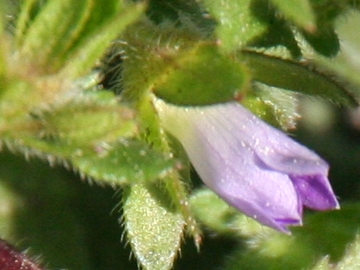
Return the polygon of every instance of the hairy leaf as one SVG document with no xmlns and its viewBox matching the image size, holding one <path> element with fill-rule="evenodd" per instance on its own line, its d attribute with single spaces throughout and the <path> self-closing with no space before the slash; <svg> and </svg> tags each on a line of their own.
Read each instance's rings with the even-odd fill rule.
<svg viewBox="0 0 360 270">
<path fill-rule="evenodd" d="M 138 184 L 126 189 L 124 200 L 124 218 L 127 236 L 133 251 L 142 267 L 149 270 L 156 269 L 161 269 L 168 270 L 172 268 L 173 262 L 179 251 L 184 223 L 184 221 L 180 213 L 170 207 L 171 201 L 167 198 L 159 187 L 150 185 Z"/>
<path fill-rule="evenodd" d="M 316 71 L 311 69 L 311 66 L 301 65 L 297 63 L 290 61 L 250 51 L 245 51 L 240 54 L 252 72 L 253 78 L 254 80 L 268 85 L 290 90 L 301 93 L 311 95 L 322 97 L 330 100 L 336 103 L 344 105 L 355 105 L 356 103 L 354 96 L 330 78 Z"/>
</svg>

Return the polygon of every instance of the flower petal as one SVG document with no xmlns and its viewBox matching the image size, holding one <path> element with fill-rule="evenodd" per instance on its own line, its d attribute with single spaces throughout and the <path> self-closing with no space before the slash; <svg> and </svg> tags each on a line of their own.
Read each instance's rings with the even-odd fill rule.
<svg viewBox="0 0 360 270">
<path fill-rule="evenodd" d="M 235 102 L 233 102 L 221 105 L 218 112 L 229 115 L 235 115 L 238 117 L 226 117 L 227 125 L 233 124 L 233 132 L 241 133 L 251 138 L 249 146 L 256 151 L 257 155 L 270 167 L 276 170 L 289 174 L 315 175 L 319 174 L 326 175 L 329 168 L 326 162 L 315 153 L 292 139 L 283 132 L 269 125 L 254 115 L 249 111 Z"/>
<path fill-rule="evenodd" d="M 271 169 L 259 159 L 253 150 L 247 146 L 246 139 L 230 131 L 224 131 L 222 126 L 217 121 L 217 117 L 210 117 L 206 112 L 202 118 L 193 118 L 196 122 L 194 137 L 192 141 L 183 142 L 183 144 L 196 170 L 203 181 L 208 186 L 229 203 L 246 214 L 258 220 L 262 223 L 282 231 L 287 231 L 283 224 L 301 224 L 302 204 L 296 190 L 287 174 L 284 174 Z"/>
<path fill-rule="evenodd" d="M 166 104 L 159 100 L 156 105 L 164 127 L 182 143 L 193 165 L 204 183 L 231 205 L 264 224 L 282 231 L 288 231 L 287 226 L 301 224 L 302 209 L 303 205 L 320 210 L 336 208 L 338 204 L 327 178 L 328 164 L 313 152 L 290 138 L 285 134 L 265 123 L 236 102 L 200 107 L 182 107 Z"/>
<path fill-rule="evenodd" d="M 239 105 L 229 106 L 231 112 L 240 111 L 243 118 L 242 121 L 246 122 L 246 128 L 240 126 L 240 129 L 236 132 L 254 130 L 253 135 L 255 143 L 252 146 L 259 158 L 271 168 L 281 172 L 289 174 L 296 185 L 304 205 L 310 208 L 320 210 L 339 208 L 339 205 L 327 178 L 329 168 L 328 164 L 315 153 L 290 138 L 280 131 L 272 127 L 261 120 Z M 263 131 L 262 135 L 258 134 L 258 130 Z"/>
<path fill-rule="evenodd" d="M 339 205 L 330 185 L 327 178 L 322 175 L 306 176 L 292 175 L 294 176 L 290 176 L 297 190 L 301 197 L 303 204 L 308 207 L 313 209 L 320 210 L 325 210 L 339 208 Z"/>
<path fill-rule="evenodd" d="M 282 231 L 287 231 L 286 226 L 290 224 L 296 225 L 301 223 L 302 204 L 288 175 L 271 169 L 258 158 L 251 146 L 253 137 L 236 131 L 236 125 L 224 120 L 229 114 L 219 111 L 225 104 L 204 107 L 200 109 L 194 107 L 190 108 L 183 108 L 167 105 L 167 117 L 162 119 L 170 122 L 164 125 L 172 128 L 168 131 L 178 138 L 183 145 L 191 161 L 199 175 L 205 183 L 209 187 L 230 204 L 239 209 L 246 214 L 258 220 L 264 224 Z"/>
<path fill-rule="evenodd" d="M 228 111 L 234 115 L 241 115 L 242 126 L 237 122 L 238 118 L 234 122 L 233 117 L 227 118 L 228 125 L 233 124 L 231 132 L 247 134 L 253 138 L 249 145 L 256 153 L 262 161 L 272 169 L 288 174 L 296 186 L 302 201 L 304 205 L 312 209 L 323 210 L 340 208 L 327 177 L 329 168 L 328 164 L 315 153 L 290 138 L 280 131 L 272 127 L 253 115 L 247 110 L 237 104 L 227 104 L 227 106 L 221 106 L 222 113 Z M 252 135 L 248 132 L 253 130 Z M 258 133 L 262 130 L 262 134 Z"/>
</svg>

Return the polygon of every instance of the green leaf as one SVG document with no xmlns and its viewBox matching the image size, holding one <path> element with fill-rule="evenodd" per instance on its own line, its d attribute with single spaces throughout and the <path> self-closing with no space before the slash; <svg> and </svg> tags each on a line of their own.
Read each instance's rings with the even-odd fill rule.
<svg viewBox="0 0 360 270">
<path fill-rule="evenodd" d="M 258 12 L 254 12 L 254 1 L 248 0 L 237 1 L 227 0 L 204 0 L 203 3 L 217 23 L 216 30 L 216 35 L 221 44 L 222 49 L 225 51 L 233 51 L 249 43 L 250 41 L 259 36 L 267 29 L 267 22 L 265 22 L 258 17 Z M 263 8 L 260 12 L 266 13 L 267 9 L 263 4 Z"/>
<path fill-rule="evenodd" d="M 171 103 L 182 105 L 203 105 L 234 100 L 241 91 L 248 86 L 249 79 L 243 65 L 232 56 L 226 56 L 219 52 L 216 44 L 202 41 L 198 35 L 185 28 L 178 28 L 169 25 L 163 26 L 156 26 L 146 21 L 133 26 L 123 37 L 126 44 L 120 47 L 125 51 L 122 69 L 122 85 L 125 89 L 122 93 L 124 98 L 133 102 L 138 102 L 143 96 L 153 92 L 159 97 Z"/>
<path fill-rule="evenodd" d="M 71 165 L 83 175 L 105 183 L 116 185 L 133 182 L 154 180 L 160 176 L 164 176 L 173 171 L 176 161 L 166 157 L 159 151 L 152 149 L 144 142 L 138 141 L 134 138 L 139 132 L 138 125 L 135 121 L 133 111 L 126 107 L 119 105 L 111 92 L 100 92 L 86 93 L 81 99 L 63 104 L 46 111 L 33 113 L 32 119 L 25 115 L 23 119 L 17 117 L 15 123 L 10 121 L 4 128 L 2 136 L 10 146 L 28 155 L 36 155 L 46 159 L 51 163 L 57 162 Z"/>
<path fill-rule="evenodd" d="M 171 206 L 183 215 L 182 216 L 185 221 L 188 234 L 194 238 L 195 244 L 198 248 L 201 242 L 201 233 L 189 206 L 188 197 L 188 187 L 190 184 L 189 161 L 183 149 L 178 142 L 174 142 L 174 138 L 169 136 L 165 133 L 160 121 L 155 107 L 153 95 L 145 95 L 142 99 L 138 101 L 138 111 L 142 129 L 142 138 L 156 149 L 162 152 L 166 157 L 174 157 L 177 161 L 175 170 L 159 181 L 163 184 L 164 191 L 169 197 Z"/>
<path fill-rule="evenodd" d="M 1 80 L 0 84 L 0 88 L 3 89 L 4 88 L 3 84 L 4 78 L 7 72 L 7 59 L 8 47 L 8 43 L 10 43 L 10 41 L 6 35 L 4 35 L 5 25 L 4 27 L 5 22 L 1 19 L 0 20 L 0 39 L 1 37 L 2 41 L 0 44 L 0 80 Z M 0 18 L 3 18 L 4 7 L 0 3 Z"/>
<path fill-rule="evenodd" d="M 109 145 L 105 144 L 102 149 L 100 145 L 96 151 L 85 151 L 80 155 L 73 155 L 68 158 L 79 172 L 96 180 L 113 185 L 118 185 L 142 182 L 151 182 L 170 174 L 175 170 L 175 161 L 164 157 L 161 153 L 152 149 L 146 144 L 140 141 L 131 140 Z"/>
<path fill-rule="evenodd" d="M 153 91 L 159 97 L 170 103 L 181 105 L 207 105 L 216 103 L 225 102 L 236 99 L 248 85 L 249 79 L 245 69 L 241 63 L 224 55 L 219 53 L 216 46 L 212 45 L 200 45 L 178 58 L 175 58 L 169 66 L 154 84 Z"/>
<path fill-rule="evenodd" d="M 301 27 L 310 32 L 313 32 L 316 28 L 315 15 L 310 4 L 308 0 L 294 0 L 290 1 L 284 0 L 271 0 L 271 2 L 283 12 L 285 16 L 292 20 Z"/>
<path fill-rule="evenodd" d="M 102 27 L 98 27 L 91 35 L 89 34 L 87 38 L 83 38 L 77 49 L 70 56 L 68 60 L 68 64 L 64 66 L 63 70 L 61 71 L 72 78 L 76 78 L 87 73 L 90 68 L 94 66 L 96 62 L 104 53 L 109 46 L 111 41 L 113 41 L 125 28 L 127 26 L 139 18 L 143 11 L 143 5 L 137 4 L 139 5 L 129 5 L 124 7 L 123 11 L 117 14 L 111 20 L 109 19 Z"/>
<path fill-rule="evenodd" d="M 344 105 L 349 105 L 353 106 L 357 104 L 353 95 L 341 86 L 326 76 L 318 72 L 311 67 L 304 64 L 301 65 L 291 61 L 278 58 L 250 51 L 242 51 L 241 56 L 252 72 L 253 80 L 272 86 L 302 93 L 304 94 L 317 96 L 328 99 L 336 103 Z"/>
<path fill-rule="evenodd" d="M 40 10 L 36 17 L 33 19 L 20 40 L 19 51 L 22 58 L 32 65 L 39 73 L 54 73 L 61 69 L 68 62 L 70 62 L 68 69 L 73 78 L 84 74 L 104 52 L 111 42 L 124 28 L 128 24 L 135 20 L 140 14 L 142 10 L 139 5 L 126 5 L 121 1 L 107 1 L 81 0 L 76 2 L 68 0 L 48 0 Z M 23 21 L 19 21 L 20 32 L 24 21 L 28 22 L 28 15 L 33 7 L 34 3 L 29 0 L 29 8 L 25 8 L 24 15 L 19 18 Z M 83 67 L 78 64 L 81 59 Z"/>
<path fill-rule="evenodd" d="M 4 3 L 1 2 L 0 5 L 0 36 L 2 36 L 5 29 L 5 21 L 4 17 L 5 17 L 4 15 L 6 11 L 6 7 Z M 0 48 L 0 54 L 2 51 L 0 46 Z M 1 65 L 1 61 L 0 63 Z M 1 71 L 1 67 L 0 69 Z"/>
<path fill-rule="evenodd" d="M 109 142 L 115 141 L 120 137 L 128 137 L 137 133 L 137 126 L 134 120 L 135 114 L 133 111 L 125 106 L 118 104 L 117 100 L 111 92 L 100 91 L 96 92 L 84 93 L 84 97 L 69 101 L 63 105 L 59 105 L 50 110 L 44 110 L 43 112 L 33 113 L 34 119 L 40 122 L 39 132 L 43 138 L 50 140 L 56 140 L 82 145 L 96 144 L 98 141 Z"/>
<path fill-rule="evenodd" d="M 39 13 L 31 23 L 24 35 L 23 41 L 20 50 L 20 54 L 24 57 L 29 58 L 29 61 L 36 63 L 41 68 L 47 68 L 53 61 L 52 57 L 58 45 L 68 41 L 79 34 L 79 29 L 86 20 L 87 10 L 91 5 L 89 5 L 91 0 L 82 0 L 74 2 L 67 0 L 48 0 Z M 33 2 L 27 2 L 26 4 L 33 5 Z"/>
<path fill-rule="evenodd" d="M 192 48 L 201 38 L 198 33 L 188 28 L 178 28 L 173 25 L 166 24 L 158 26 L 147 20 L 143 20 L 138 23 L 129 27 L 122 37 L 123 42 L 117 44 L 116 50 L 122 55 L 124 60 L 121 66 L 121 75 L 122 97 L 126 100 L 132 103 L 137 103 L 142 99 L 144 95 L 148 95 L 152 90 L 156 82 L 161 76 L 165 74 L 167 69 L 173 67 L 172 63 L 180 56 Z"/>
<path fill-rule="evenodd" d="M 184 225 L 184 221 L 181 214 L 171 208 L 171 200 L 165 196 L 164 190 L 154 185 L 136 184 L 125 190 L 123 207 L 124 215 L 124 224 L 126 228 L 128 240 L 139 263 L 145 269 L 152 270 L 158 269 L 167 270 L 172 268 L 173 262 L 179 251 L 182 235 Z"/>
<path fill-rule="evenodd" d="M 26 33 L 28 27 L 41 9 L 41 2 L 38 0 L 24 0 L 20 6 L 20 10 L 18 14 L 15 16 L 17 16 L 15 32 L 15 46 L 20 47 L 22 43 L 24 38 L 24 34 Z"/>
<path fill-rule="evenodd" d="M 27 134 L 28 138 L 20 140 L 7 137 L 5 141 L 8 147 L 14 151 L 23 153 L 27 157 L 32 156 L 36 156 L 46 160 L 52 165 L 59 164 L 72 168 L 80 173 L 81 177 L 97 181 L 98 183 L 109 184 L 112 186 L 118 186 L 126 184 L 148 181 L 155 181 L 156 179 L 164 177 L 174 171 L 175 161 L 164 157 L 161 153 L 150 148 L 147 144 L 140 141 L 132 140 L 124 140 L 121 142 L 113 142 L 111 143 L 99 141 L 98 144 L 79 144 L 60 141 L 47 141 L 40 138 L 31 137 Z"/>
</svg>

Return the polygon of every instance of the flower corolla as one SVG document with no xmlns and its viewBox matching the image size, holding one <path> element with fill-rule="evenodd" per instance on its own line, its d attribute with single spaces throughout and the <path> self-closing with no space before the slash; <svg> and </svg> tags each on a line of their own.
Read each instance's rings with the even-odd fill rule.
<svg viewBox="0 0 360 270">
<path fill-rule="evenodd" d="M 284 232 L 288 232 L 288 225 L 302 225 L 302 214 L 304 206 L 316 210 L 325 210 L 338 208 L 339 204 L 329 183 L 328 176 L 329 166 L 325 161 L 312 151 L 292 139 L 283 132 L 267 124 L 237 102 L 232 102 L 200 107 L 183 107 L 167 104 L 160 100 L 156 100 L 155 104 L 164 128 L 181 142 L 190 160 L 198 174 L 206 185 L 228 203 L 245 214 L 257 220 L 263 224 Z"/>
</svg>

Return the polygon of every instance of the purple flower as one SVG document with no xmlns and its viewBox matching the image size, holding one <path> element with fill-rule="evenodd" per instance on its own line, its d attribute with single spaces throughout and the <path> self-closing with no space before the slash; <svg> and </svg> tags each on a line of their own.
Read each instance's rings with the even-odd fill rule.
<svg viewBox="0 0 360 270">
<path fill-rule="evenodd" d="M 316 154 L 293 140 L 284 133 L 265 123 L 242 106 L 235 102 L 202 107 L 181 107 L 170 105 L 158 100 L 156 104 L 164 128 L 178 139 L 182 144 L 195 169 L 206 185 L 232 206 L 262 223 L 283 232 L 288 232 L 288 225 L 301 225 L 303 205 L 312 209 L 321 210 L 340 208 L 327 177 L 329 168 L 327 163 Z"/>
</svg>

